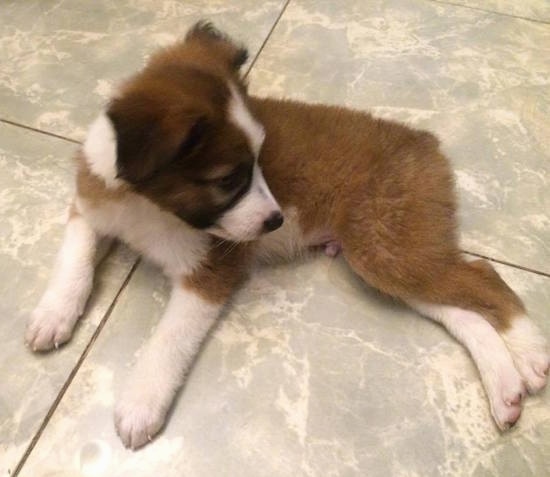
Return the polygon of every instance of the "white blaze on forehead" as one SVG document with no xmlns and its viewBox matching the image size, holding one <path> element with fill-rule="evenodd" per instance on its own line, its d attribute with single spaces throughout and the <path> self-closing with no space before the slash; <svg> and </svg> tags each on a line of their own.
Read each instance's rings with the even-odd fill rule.
<svg viewBox="0 0 550 477">
<path fill-rule="evenodd" d="M 247 137 L 250 146 L 255 156 L 258 157 L 262 145 L 265 138 L 265 132 L 263 126 L 254 118 L 245 104 L 242 96 L 237 89 L 231 82 L 228 85 L 231 92 L 231 97 L 229 101 L 228 111 L 229 115 L 229 121 L 241 129 Z"/>
<path fill-rule="evenodd" d="M 122 184 L 121 180 L 116 178 L 117 174 L 116 160 L 117 156 L 117 150 L 116 134 L 112 122 L 103 111 L 90 126 L 83 148 L 90 170 L 96 175 L 104 179 L 107 187 L 116 187 Z"/>
</svg>

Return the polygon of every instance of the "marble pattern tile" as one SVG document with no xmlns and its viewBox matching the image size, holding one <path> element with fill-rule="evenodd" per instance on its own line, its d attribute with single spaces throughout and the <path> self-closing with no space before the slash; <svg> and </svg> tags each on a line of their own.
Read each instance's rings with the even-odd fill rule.
<svg viewBox="0 0 550 477">
<path fill-rule="evenodd" d="M 72 163 L 71 158 L 75 145 L 67 142 L 0 123 L 0 297 L 0 337 L 2 341 L 0 352 L 0 375 L 3 384 L 0 388 L 0 475 L 6 475 L 7 469 L 14 467 L 37 430 L 53 402 L 128 273 L 135 257 L 121 246 L 101 265 L 96 281 L 96 292 L 88 305 L 86 313 L 71 344 L 52 354 L 33 354 L 23 345 L 26 320 L 45 288 L 53 260 L 61 239 L 71 193 Z"/>
<path fill-rule="evenodd" d="M 516 428 L 502 436 L 494 426 L 477 373 L 466 352 L 437 325 L 379 296 L 356 280 L 342 261 L 322 258 L 306 263 L 259 270 L 238 296 L 205 346 L 179 396 L 166 429 L 154 442 L 136 453 L 124 449 L 115 434 L 112 417 L 115 396 L 141 346 L 156 323 L 167 298 L 167 284 L 158 272 L 146 264 L 141 264 L 21 474 L 25 477 L 68 476 L 149 476 L 162 470 L 162 475 L 325 476 L 497 476 L 501 477 L 538 476 L 550 465 L 548 436 L 550 432 L 550 392 L 528 399 L 522 419 Z M 526 300 L 533 317 L 549 335 L 550 279 L 503 266 L 498 269 Z"/>
<path fill-rule="evenodd" d="M 283 0 L 229 2 L 222 0 L 122 0 L 114 2 L 109 0 L 32 0 L 28 1 L 6 0 L 0 6 L 0 49 L 4 55 L 0 72 L 0 117 L 68 137 L 81 140 L 87 127 L 116 84 L 139 68 L 148 54 L 154 49 L 172 42 L 185 34 L 190 25 L 202 18 L 207 18 L 248 45 L 252 57 L 258 50 L 284 4 Z"/>
<path fill-rule="evenodd" d="M 460 5 L 472 8 L 481 9 L 487 11 L 495 12 L 543 22 L 550 22 L 550 3 L 546 0 L 532 0 L 519 2 L 515 0 L 441 0 L 442 2 L 456 5 Z"/>
<path fill-rule="evenodd" d="M 329 0 L 296 0 L 291 2 L 251 72 L 251 91 L 256 94 L 289 97 L 302 100 L 346 105 L 431 130 L 441 137 L 444 149 L 453 161 L 461 201 L 462 242 L 465 249 L 550 273 L 550 131 L 547 119 L 550 109 L 550 26 L 435 2 L 394 0 L 363 2 L 333 2 Z"/>
<path fill-rule="evenodd" d="M 542 477 L 550 466 L 550 390 L 528 400 L 519 426 L 502 435 L 495 429 L 476 370 L 465 351 L 436 325 L 364 288 L 340 260 L 323 259 L 258 271 L 232 303 L 200 355 L 160 438 L 136 454 L 121 447 L 112 422 L 114 399 L 140 349 L 160 317 L 168 295 L 167 282 L 154 267 L 141 262 L 20 473 L 23 477 L 212 476 L 409 476 Z M 550 273 L 549 103 L 550 99 L 549 32 L 547 2 L 490 0 L 332 2 L 328 0 L 292 0 L 251 72 L 251 92 L 348 105 L 438 132 L 455 165 L 462 209 L 464 248 Z M 207 17 L 257 51 L 285 2 L 202 0 L 123 0 L 119 2 L 71 0 L 6 0 L 0 6 L 0 45 L 5 53 L 0 71 L 0 117 L 79 139 L 116 81 L 138 67 L 151 49 L 170 42 L 197 19 Z M 26 318 L 44 288 L 61 236 L 71 185 L 73 144 L 0 123 L 0 378 L 0 475 L 10 475 L 135 262 L 135 254 L 119 246 L 101 266 L 89 308 L 71 343 L 53 354 L 33 355 L 21 345 Z M 498 269 L 525 300 L 534 318 L 550 337 L 550 278 L 500 265 Z M 458 6 L 452 3 L 540 20 L 532 22 Z"/>
</svg>

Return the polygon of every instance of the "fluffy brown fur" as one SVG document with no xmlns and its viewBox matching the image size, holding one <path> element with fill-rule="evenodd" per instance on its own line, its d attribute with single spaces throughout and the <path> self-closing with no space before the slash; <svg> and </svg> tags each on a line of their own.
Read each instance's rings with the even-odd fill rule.
<svg viewBox="0 0 550 477">
<path fill-rule="evenodd" d="M 357 273 L 369 284 L 394 297 L 458 306 L 482 313 L 496 328 L 505 330 L 512 318 L 525 311 L 520 299 L 502 280 L 488 262 L 467 263 L 462 259 L 456 232 L 457 221 L 453 177 L 449 162 L 440 151 L 438 140 L 431 133 L 416 130 L 394 122 L 375 118 L 366 113 L 335 107 L 253 98 L 251 105 L 267 131 L 260 161 L 267 181 L 282 207 L 299 204 L 300 223 L 305 233 L 317 229 L 330 230 L 335 239 L 342 243 L 345 258 Z"/>
</svg>

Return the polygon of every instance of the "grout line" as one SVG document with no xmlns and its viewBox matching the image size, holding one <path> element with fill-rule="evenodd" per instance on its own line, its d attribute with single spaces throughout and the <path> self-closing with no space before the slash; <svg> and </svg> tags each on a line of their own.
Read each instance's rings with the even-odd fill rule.
<svg viewBox="0 0 550 477">
<path fill-rule="evenodd" d="M 120 296 L 127 286 L 135 271 L 140 262 L 139 257 L 133 265 L 124 281 L 102 319 L 69 375 L 48 411 L 41 424 L 38 430 L 29 444 L 20 460 L 11 474 L 11 477 L 16 477 L 21 471 L 28 458 L 34 449 L 46 427 L 51 419 L 62 399 L 75 377 L 94 344 L 105 325 L 117 303 Z"/>
<path fill-rule="evenodd" d="M 128 274 L 76 363 L 50 407 L 40 426 L 11 474 L 12 477 L 17 477 L 34 449 L 66 393 L 111 315 L 119 299 L 135 272 L 140 262 L 139 257 L 131 268 Z M 427 0 L 435 3 L 449 5 L 492 14 L 543 24 L 550 24 L 550 22 L 542 20 L 469 6 L 443 0 Z M 244 75 L 247 78 L 289 5 L 290 0 L 286 0 L 280 12 Z M 463 250 L 464 253 L 524 271 L 550 278 L 550 273 L 543 272 L 502 260 L 486 256 L 481 254 Z M 59 139 L 75 144 L 81 144 L 81 142 L 70 138 L 29 126 L 10 120 L 0 119 L 0 122 L 44 135 Z M 115 246 L 111 245 L 110 250 Z"/>
<path fill-rule="evenodd" d="M 488 260 L 497 263 L 504 265 L 524 271 L 532 273 L 549 278 L 550 278 L 550 273 L 537 270 L 531 268 L 516 264 L 503 260 L 494 258 L 481 254 L 464 250 L 462 252 L 467 254 Z"/>
<path fill-rule="evenodd" d="M 286 1 L 278 16 L 275 21 L 261 45 L 257 53 L 251 62 L 251 63 L 243 77 L 243 78 L 247 78 L 264 48 L 271 36 L 274 30 L 278 24 L 281 18 L 285 12 L 291 0 L 286 0 Z"/>
<path fill-rule="evenodd" d="M 45 135 L 66 141 L 76 144 L 81 144 L 81 142 L 70 138 L 53 133 L 29 126 L 16 122 L 9 120 L 4 119 L 0 119 L 0 122 L 13 126 L 18 127 L 25 129 Z"/>
<path fill-rule="evenodd" d="M 550 24 L 550 21 L 546 20 L 541 20 L 534 18 L 497 11 L 484 9 L 479 7 L 475 7 L 471 6 L 444 0 L 427 0 L 435 3 L 455 6 L 477 11 L 499 15 L 522 20 L 527 21 L 533 22 L 541 24 Z"/>
</svg>

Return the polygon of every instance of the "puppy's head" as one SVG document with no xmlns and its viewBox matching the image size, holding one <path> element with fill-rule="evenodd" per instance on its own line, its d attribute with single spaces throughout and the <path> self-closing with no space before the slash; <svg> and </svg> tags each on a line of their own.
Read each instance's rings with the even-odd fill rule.
<svg viewBox="0 0 550 477">
<path fill-rule="evenodd" d="M 279 227 L 283 220 L 279 206 L 269 190 L 257 162 L 264 138 L 264 129 L 250 111 L 245 87 L 238 71 L 247 58 L 246 50 L 240 47 L 206 23 L 200 23 L 191 29 L 183 41 L 154 55 L 144 69 L 126 83 L 105 112 L 91 126 L 84 147 L 84 152 L 92 172 L 102 177 L 109 188 L 125 183 L 192 226 L 229 240 L 246 241 Z"/>
</svg>

